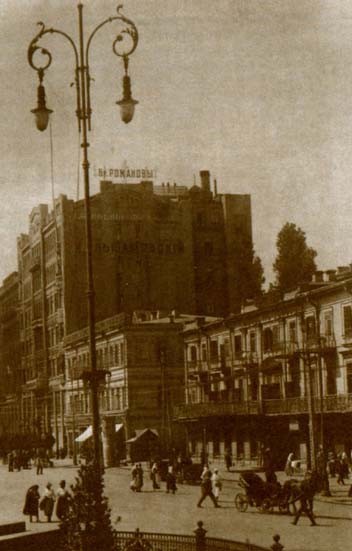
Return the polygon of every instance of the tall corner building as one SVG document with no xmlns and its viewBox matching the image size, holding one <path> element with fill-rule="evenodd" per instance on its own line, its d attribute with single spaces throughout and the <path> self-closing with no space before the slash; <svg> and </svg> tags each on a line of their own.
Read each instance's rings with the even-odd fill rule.
<svg viewBox="0 0 352 551">
<path fill-rule="evenodd" d="M 237 275 L 242 268 L 236 254 L 238 240 L 252 241 L 250 195 L 219 194 L 211 190 L 209 171 L 201 171 L 201 186 L 188 187 L 166 184 L 154 186 L 152 181 L 124 184 L 101 181 L 100 192 L 91 197 L 91 210 L 93 245 L 93 265 L 96 300 L 96 322 L 103 320 L 122 312 L 128 314 L 137 310 L 160 311 L 177 311 L 191 314 L 224 316 L 239 309 Z M 64 399 L 62 387 L 64 372 L 63 337 L 87 327 L 85 209 L 83 200 L 74 201 L 61 194 L 56 200 L 52 210 L 41 203 L 30 212 L 28 234 L 21 234 L 17 240 L 22 387 L 21 418 L 25 420 L 24 429 L 43 431 L 53 425 L 64 411 Z M 54 426 L 56 432 L 61 428 Z"/>
<path fill-rule="evenodd" d="M 201 186 L 187 187 L 167 184 L 155 187 L 151 181 L 143 181 L 137 184 L 115 184 L 109 181 L 101 181 L 100 193 L 92 197 L 93 257 L 97 321 L 122 312 L 128 313 L 137 310 L 175 310 L 185 313 L 207 315 L 224 315 L 238 310 L 237 275 L 241 267 L 235 255 L 237 241 L 241 239 L 252 242 L 250 197 L 246 195 L 214 195 L 210 188 L 210 175 L 208 171 L 201 171 Z M 86 301 L 85 227 L 84 201 L 67 202 L 63 211 L 62 238 L 63 285 L 65 304 L 67 334 L 85 326 L 87 322 Z"/>
<path fill-rule="evenodd" d="M 96 296 L 96 315 L 97 321 L 113 316 L 120 312 L 130 313 L 136 310 L 176 310 L 184 313 L 222 316 L 238 311 L 241 299 L 238 295 L 237 278 L 242 266 L 236 252 L 239 241 L 252 242 L 252 229 L 250 195 L 218 194 L 211 191 L 209 171 L 201 171 L 201 185 L 189 188 L 172 184 L 153 185 L 150 180 L 134 184 L 115 184 L 109 181 L 101 181 L 100 192 L 91 197 L 94 280 Z M 74 201 L 61 194 L 55 201 L 55 211 L 50 212 L 47 205 L 39 205 L 32 210 L 29 219 L 29 233 L 19 237 L 17 242 L 21 303 L 24 315 L 23 330 L 30 324 L 39 335 L 38 341 L 42 340 L 42 329 L 39 323 L 33 325 L 34 321 L 50 316 L 56 311 L 57 340 L 62 333 L 69 334 L 84 327 L 87 323 L 85 209 L 83 200 Z"/>
</svg>

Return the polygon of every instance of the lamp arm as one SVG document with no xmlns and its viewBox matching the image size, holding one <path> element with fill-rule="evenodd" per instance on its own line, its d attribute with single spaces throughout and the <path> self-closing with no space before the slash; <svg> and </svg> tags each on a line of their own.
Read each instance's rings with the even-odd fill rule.
<svg viewBox="0 0 352 551">
<path fill-rule="evenodd" d="M 45 48 L 43 48 L 37 44 L 39 39 L 40 39 L 47 34 L 58 34 L 67 39 L 73 48 L 75 59 L 75 79 L 76 95 L 77 107 L 76 114 L 78 119 L 79 131 L 81 130 L 81 99 L 79 77 L 78 79 L 79 71 L 79 60 L 78 51 L 75 43 L 71 37 L 66 33 L 60 30 L 53 28 L 46 29 L 43 22 L 36 23 L 41 27 L 37 35 L 33 38 L 28 47 L 27 56 L 29 64 L 35 71 L 37 71 L 40 82 L 42 82 L 44 76 L 44 72 L 48 69 L 52 61 L 52 54 Z M 41 54 L 47 57 L 47 61 L 44 65 L 40 66 L 35 63 L 34 59 L 35 53 L 39 50 Z"/>
<path fill-rule="evenodd" d="M 125 61 L 135 50 L 138 44 L 139 37 L 137 28 L 133 22 L 120 13 L 120 9 L 124 6 L 120 5 L 117 8 L 117 16 L 110 17 L 99 24 L 92 32 L 89 37 L 87 42 L 85 55 L 87 75 L 87 109 L 89 130 L 91 130 L 91 114 L 90 85 L 92 78 L 89 71 L 89 53 L 92 40 L 99 30 L 108 23 L 118 20 L 126 24 L 126 27 L 121 30 L 116 37 L 113 43 L 113 51 L 117 56 L 122 57 Z M 126 34 L 130 36 L 132 41 L 130 47 L 121 51 L 117 50 L 117 44 L 122 43 Z"/>
</svg>

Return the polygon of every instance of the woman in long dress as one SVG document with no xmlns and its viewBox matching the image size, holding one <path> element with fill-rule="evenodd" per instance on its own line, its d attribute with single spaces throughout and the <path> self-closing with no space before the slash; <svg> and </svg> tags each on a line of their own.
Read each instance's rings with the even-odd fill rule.
<svg viewBox="0 0 352 551">
<path fill-rule="evenodd" d="M 56 497 L 54 491 L 50 482 L 49 481 L 44 491 L 44 495 L 40 504 L 40 507 L 43 511 L 46 517 L 48 522 L 51 522 L 51 519 L 53 512 L 55 500 Z"/>
<path fill-rule="evenodd" d="M 34 517 L 36 517 L 36 521 L 39 522 L 39 501 L 40 497 L 39 490 L 39 485 L 33 485 L 28 489 L 26 494 L 24 507 L 23 510 L 23 514 L 28 515 L 31 523 Z"/>
<path fill-rule="evenodd" d="M 62 520 L 67 515 L 69 504 L 69 493 L 66 489 L 66 484 L 65 480 L 62 480 L 59 485 L 59 488 L 57 492 L 56 513 L 57 519 Z"/>
</svg>

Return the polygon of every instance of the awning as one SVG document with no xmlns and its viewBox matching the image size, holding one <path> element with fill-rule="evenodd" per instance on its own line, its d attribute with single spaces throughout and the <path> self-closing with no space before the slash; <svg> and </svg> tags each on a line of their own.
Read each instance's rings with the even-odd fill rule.
<svg viewBox="0 0 352 551">
<path fill-rule="evenodd" d="M 83 442 L 85 441 L 92 436 L 93 433 L 92 426 L 91 424 L 88 428 L 75 439 L 76 442 Z"/>
<path fill-rule="evenodd" d="M 115 432 L 118 432 L 123 426 L 122 422 L 121 424 L 115 424 Z"/>
<path fill-rule="evenodd" d="M 147 428 L 140 430 L 138 429 L 134 432 L 136 432 L 136 436 L 133 437 L 126 441 L 126 443 L 133 443 L 137 441 L 148 432 L 152 434 L 153 436 L 158 437 L 158 431 L 155 429 L 151 429 Z"/>
</svg>

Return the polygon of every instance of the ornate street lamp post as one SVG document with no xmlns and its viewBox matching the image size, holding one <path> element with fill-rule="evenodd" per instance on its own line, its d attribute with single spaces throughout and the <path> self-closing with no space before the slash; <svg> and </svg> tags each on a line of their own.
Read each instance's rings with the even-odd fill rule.
<svg viewBox="0 0 352 551">
<path fill-rule="evenodd" d="M 38 93 L 38 103 L 36 108 L 32 110 L 35 117 L 38 130 L 43 131 L 47 128 L 51 111 L 46 105 L 46 95 L 43 83 L 45 72 L 50 66 L 52 59 L 51 53 L 45 48 L 38 45 L 38 41 L 47 34 L 59 34 L 69 41 L 73 49 L 75 61 L 76 113 L 78 121 L 78 130 L 82 137 L 83 160 L 85 212 L 87 290 L 90 363 L 90 372 L 85 374 L 85 379 L 90 383 L 92 408 L 92 422 L 94 446 L 94 462 L 97 467 L 101 468 L 100 426 L 98 392 L 100 382 L 104 381 L 106 373 L 97 369 L 95 334 L 95 296 L 93 276 L 92 241 L 88 149 L 89 145 L 87 138 L 88 133 L 91 129 L 91 115 L 90 86 L 92 78 L 90 75 L 89 60 L 90 47 L 95 34 L 108 23 L 119 22 L 119 31 L 112 45 L 113 52 L 123 60 L 124 71 L 123 82 L 123 98 L 116 102 L 120 107 L 122 120 L 127 123 L 132 120 L 137 101 L 133 99 L 131 91 L 131 81 L 128 73 L 129 57 L 137 47 L 138 41 L 138 32 L 134 23 L 121 14 L 122 5 L 118 6 L 116 15 L 105 20 L 94 29 L 85 44 L 84 37 L 83 14 L 83 4 L 78 3 L 78 22 L 79 26 L 78 47 L 72 38 L 63 31 L 53 28 L 46 28 L 44 24 L 39 22 L 40 30 L 31 42 L 28 49 L 28 61 L 31 67 L 37 72 L 39 80 Z M 35 58 L 38 53 L 44 55 L 44 63 L 39 65 Z"/>
</svg>

